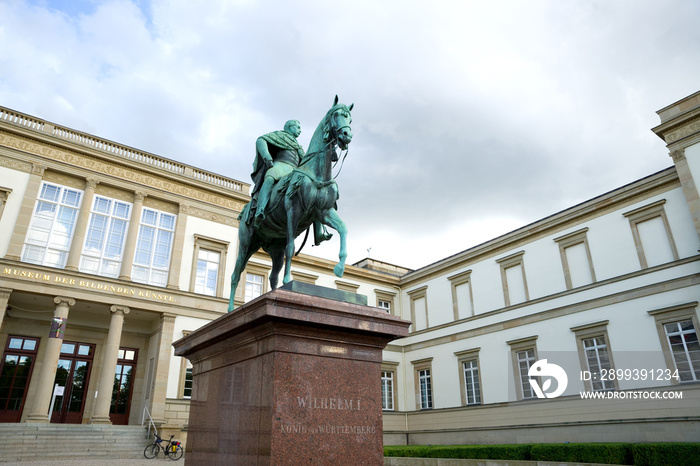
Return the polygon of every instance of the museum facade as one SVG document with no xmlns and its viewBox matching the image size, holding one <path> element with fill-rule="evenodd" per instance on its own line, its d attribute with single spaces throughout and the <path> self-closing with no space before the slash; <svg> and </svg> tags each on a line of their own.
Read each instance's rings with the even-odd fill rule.
<svg viewBox="0 0 700 466">
<path fill-rule="evenodd" d="M 342 280 L 333 275 L 334 262 L 300 254 L 293 263 L 293 279 L 366 295 L 370 305 L 412 322 L 410 335 L 387 346 L 377 382 L 382 388 L 385 444 L 520 443 L 524 442 L 696 440 L 700 428 L 700 346 L 698 342 L 698 303 L 700 295 L 700 212 L 700 92 L 658 111 L 662 123 L 652 130 L 668 144 L 673 166 L 415 271 L 368 258 L 347 268 Z M 172 343 L 225 313 L 237 248 L 238 215 L 250 198 L 248 184 L 8 109 L 0 106 L 0 346 L 0 422 L 138 424 L 150 419 L 162 430 L 185 439 L 192 383 L 191 365 L 173 353 Z M 257 253 L 249 262 L 235 296 L 238 306 L 268 292 L 269 257 Z"/>
</svg>

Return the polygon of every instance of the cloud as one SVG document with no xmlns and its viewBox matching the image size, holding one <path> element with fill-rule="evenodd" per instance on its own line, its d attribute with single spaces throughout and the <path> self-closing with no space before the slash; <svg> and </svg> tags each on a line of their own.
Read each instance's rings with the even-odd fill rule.
<svg viewBox="0 0 700 466">
<path fill-rule="evenodd" d="M 353 123 L 354 138 L 340 178 L 340 212 L 350 229 L 351 262 L 361 260 L 371 246 L 373 258 L 415 268 L 486 239 L 472 232 L 496 235 L 546 216 L 671 165 L 663 144 L 649 129 L 659 123 L 654 111 L 697 90 L 700 4 L 683 0 L 662 2 L 455 1 L 358 1 L 347 4 L 306 0 L 292 2 L 211 0 L 207 2 L 114 0 L 103 2 L 0 2 L 0 41 L 13 46 L 0 48 L 0 105 L 248 182 L 256 138 L 293 118 L 301 120 L 304 146 L 337 93 L 345 103 L 354 102 Z M 337 255 L 337 244 L 310 250 L 330 259 Z"/>
</svg>

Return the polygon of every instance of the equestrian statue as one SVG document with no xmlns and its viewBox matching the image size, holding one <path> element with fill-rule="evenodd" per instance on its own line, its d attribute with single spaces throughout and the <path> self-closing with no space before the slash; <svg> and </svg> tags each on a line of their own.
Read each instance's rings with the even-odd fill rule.
<svg viewBox="0 0 700 466">
<path fill-rule="evenodd" d="M 297 140 L 301 132 L 300 122 L 291 119 L 284 126 L 284 130 L 267 133 L 256 140 L 256 155 L 251 176 L 255 185 L 249 202 L 239 216 L 239 248 L 235 269 L 231 278 L 231 290 L 228 311 L 233 311 L 236 289 L 242 273 L 250 257 L 261 248 L 269 255 L 272 261 L 272 268 L 269 278 L 271 289 L 277 288 L 279 273 L 284 265 L 284 284 L 291 282 L 291 261 L 295 251 L 295 238 L 313 227 L 315 245 L 332 237 L 326 230 L 326 225 L 338 232 L 340 239 L 339 263 L 334 267 L 335 276 L 342 277 L 347 256 L 346 243 L 347 228 L 337 212 L 338 186 L 332 176 L 333 164 L 339 160 L 337 150 L 346 151 L 352 139 L 351 114 L 354 104 L 347 106 L 339 102 L 336 95 L 333 105 L 318 125 L 312 137 L 306 155 Z"/>
</svg>

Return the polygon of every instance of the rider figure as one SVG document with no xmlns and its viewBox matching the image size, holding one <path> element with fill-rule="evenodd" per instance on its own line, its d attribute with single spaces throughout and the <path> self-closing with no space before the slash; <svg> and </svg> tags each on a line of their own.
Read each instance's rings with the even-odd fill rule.
<svg viewBox="0 0 700 466">
<path fill-rule="evenodd" d="M 252 195 L 252 199 L 256 201 L 254 227 L 259 228 L 265 218 L 265 209 L 268 204 L 275 183 L 298 167 L 304 154 L 303 148 L 296 140 L 301 133 L 300 123 L 296 120 L 288 120 L 284 126 L 284 130 L 271 132 L 259 137 L 256 142 L 256 157 L 254 163 L 254 170 L 251 175 L 255 185 Z M 317 245 L 331 237 L 319 222 L 314 222 L 314 228 L 315 244 Z"/>
</svg>

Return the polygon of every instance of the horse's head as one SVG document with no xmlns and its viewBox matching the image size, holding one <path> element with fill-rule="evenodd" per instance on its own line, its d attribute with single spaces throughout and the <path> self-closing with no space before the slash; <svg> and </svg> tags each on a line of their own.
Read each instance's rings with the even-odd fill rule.
<svg viewBox="0 0 700 466">
<path fill-rule="evenodd" d="M 355 104 L 348 106 L 338 103 L 338 96 L 336 96 L 334 102 L 333 107 L 329 110 L 324 131 L 324 140 L 329 141 L 334 140 L 342 150 L 346 150 L 348 145 L 351 141 L 353 136 L 351 128 L 352 118 L 350 113 Z"/>
</svg>

